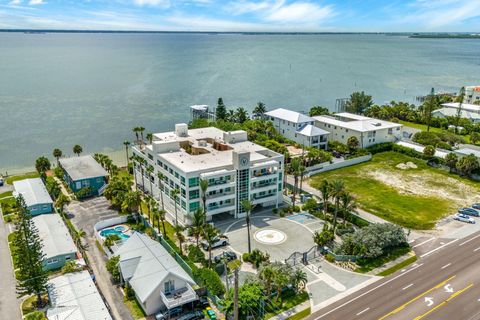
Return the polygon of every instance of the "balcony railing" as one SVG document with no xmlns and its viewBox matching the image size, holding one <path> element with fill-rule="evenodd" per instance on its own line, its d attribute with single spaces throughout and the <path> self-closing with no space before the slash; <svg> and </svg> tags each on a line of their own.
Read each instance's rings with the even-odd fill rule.
<svg viewBox="0 0 480 320">
<path fill-rule="evenodd" d="M 178 289 L 167 294 L 161 291 L 161 297 L 166 307 L 170 309 L 183 305 L 192 301 L 196 300 L 197 297 L 195 292 L 187 282 L 186 287 Z"/>
<path fill-rule="evenodd" d="M 264 171 L 254 171 L 252 172 L 252 176 L 253 178 L 266 176 L 274 174 L 278 173 L 277 172 L 276 170 L 268 170 Z"/>
</svg>

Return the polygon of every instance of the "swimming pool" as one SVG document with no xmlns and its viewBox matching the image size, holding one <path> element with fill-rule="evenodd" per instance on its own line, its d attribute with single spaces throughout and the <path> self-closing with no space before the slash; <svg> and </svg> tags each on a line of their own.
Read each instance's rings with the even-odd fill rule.
<svg viewBox="0 0 480 320">
<path fill-rule="evenodd" d="M 125 230 L 125 227 L 121 226 L 116 226 L 118 227 L 105 229 L 99 232 L 102 237 L 106 237 L 109 235 L 116 235 L 123 239 L 128 239 L 130 236 L 121 232 Z"/>
</svg>

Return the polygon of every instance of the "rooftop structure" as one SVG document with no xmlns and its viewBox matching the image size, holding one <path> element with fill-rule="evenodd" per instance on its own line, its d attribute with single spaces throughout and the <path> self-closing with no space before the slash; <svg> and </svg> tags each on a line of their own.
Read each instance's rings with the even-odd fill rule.
<svg viewBox="0 0 480 320">
<path fill-rule="evenodd" d="M 278 108 L 271 111 L 265 113 L 265 115 L 271 117 L 276 118 L 282 120 L 289 121 L 296 124 L 308 122 L 313 122 L 316 120 L 311 117 L 298 112 L 282 108 Z"/>
<path fill-rule="evenodd" d="M 166 210 L 172 214 L 175 210 L 171 190 L 178 189 L 180 193 L 177 208 L 181 220 L 188 218 L 189 213 L 200 207 L 200 200 L 199 179 L 209 179 L 209 186 L 206 204 L 207 208 L 206 212 L 209 219 L 215 214 L 228 213 L 236 217 L 242 217 L 244 213 L 239 201 L 248 198 L 260 207 L 277 205 L 282 198 L 281 191 L 282 187 L 283 155 L 279 154 L 252 142 L 248 141 L 247 132 L 241 130 L 237 131 L 226 132 L 213 127 L 189 130 L 187 124 L 177 124 L 173 132 L 158 133 L 153 135 L 153 140 L 151 145 L 133 147 L 133 153 L 147 160 L 148 165 L 154 166 L 154 172 L 149 174 L 141 163 L 136 163 L 136 183 L 146 191 L 152 193 L 157 200 L 161 199 L 159 192 L 163 192 Z M 166 179 L 160 185 L 157 176 L 160 171 Z M 242 194 L 238 193 L 239 183 L 242 183 Z"/>
<path fill-rule="evenodd" d="M 194 105 L 190 106 L 191 115 L 191 119 L 193 120 L 198 119 L 206 119 L 212 121 L 216 120 L 215 119 L 215 109 L 211 109 L 208 105 Z"/>
<path fill-rule="evenodd" d="M 465 95 L 464 102 L 467 103 L 474 104 L 472 103 L 480 102 L 480 86 L 466 86 L 465 89 Z"/>
<path fill-rule="evenodd" d="M 44 265 L 46 269 L 54 269 L 62 267 L 67 261 L 76 259 L 77 249 L 70 235 L 68 230 L 61 217 L 57 214 L 50 214 L 46 215 L 40 215 L 32 218 L 35 226 L 38 230 L 39 237 L 42 242 L 42 249 L 45 256 Z"/>
<path fill-rule="evenodd" d="M 31 215 L 36 215 L 44 213 L 51 213 L 53 210 L 53 201 L 48 192 L 43 182 L 40 178 L 33 178 L 31 179 L 26 179 L 13 182 L 14 190 L 13 196 L 17 197 L 21 194 L 24 199 L 25 203 L 30 212 Z"/>
<path fill-rule="evenodd" d="M 87 192 L 83 192 L 82 196 L 100 195 L 105 191 L 108 174 L 104 168 L 90 155 L 85 155 L 87 156 L 64 158 L 59 160 L 61 166 L 64 171 L 64 178 L 73 192 L 77 193 L 83 189 Z"/>
<path fill-rule="evenodd" d="M 432 112 L 432 116 L 441 118 L 452 117 L 456 117 L 458 114 L 458 109 L 444 107 L 446 108 L 443 108 L 437 109 Z M 460 115 L 461 118 L 465 118 L 470 120 L 473 122 L 480 122 L 480 113 L 472 112 L 465 110 L 462 108 Z"/>
<path fill-rule="evenodd" d="M 363 116 L 345 112 L 332 115 L 318 116 L 312 117 L 316 120 L 315 125 L 331 132 L 329 139 L 334 141 L 338 141 L 346 144 L 348 140 L 351 136 L 355 136 L 360 143 L 360 147 L 365 148 L 376 143 L 389 142 L 395 141 L 401 138 L 401 128 L 404 127 L 400 124 L 378 119 Z"/>
<path fill-rule="evenodd" d="M 88 271 L 80 271 L 82 272 L 70 273 L 59 276 L 49 280 L 48 292 L 51 305 L 47 310 L 47 319 L 52 320 L 111 320 L 112 318 L 95 285 Z"/>
<path fill-rule="evenodd" d="M 462 103 L 461 108 L 461 109 L 469 112 L 476 113 L 480 114 L 480 105 L 470 104 L 466 103 Z M 451 108 L 456 110 L 460 107 L 460 103 L 456 102 L 451 102 L 453 103 L 445 103 L 441 105 L 446 108 Z"/>
<path fill-rule="evenodd" d="M 136 294 L 137 298 L 147 315 L 166 309 L 170 309 L 193 301 L 197 299 L 196 293 L 191 287 L 196 285 L 194 281 L 169 253 L 160 243 L 143 234 L 135 232 L 129 239 L 128 238 L 114 254 L 120 257 L 119 262 L 119 266 L 123 280 L 129 283 Z"/>
</svg>

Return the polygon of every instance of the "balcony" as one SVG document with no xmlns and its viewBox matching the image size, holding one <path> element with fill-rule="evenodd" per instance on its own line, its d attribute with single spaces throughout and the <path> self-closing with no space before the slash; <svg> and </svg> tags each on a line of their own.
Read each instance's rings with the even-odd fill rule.
<svg viewBox="0 0 480 320">
<path fill-rule="evenodd" d="M 278 193 L 274 192 L 276 193 L 266 194 L 261 196 L 257 195 L 254 195 L 252 198 L 252 204 L 258 204 L 271 201 L 276 201 L 278 196 Z"/>
<path fill-rule="evenodd" d="M 167 294 L 162 291 L 160 292 L 162 300 L 167 308 L 170 309 L 180 306 L 193 301 L 197 299 L 197 295 L 191 286 L 187 282 L 186 287 L 178 289 Z"/>
<path fill-rule="evenodd" d="M 213 206 L 208 206 L 207 209 L 207 215 L 211 216 L 212 215 L 224 212 L 231 211 L 236 209 L 236 207 L 234 203 L 229 203 L 231 204 L 224 204 L 220 206 L 219 205 Z"/>
<path fill-rule="evenodd" d="M 208 195 L 206 201 L 206 203 L 207 205 L 213 202 L 216 202 L 225 200 L 230 199 L 234 199 L 235 197 L 235 192 L 233 191 L 231 191 L 227 193 L 219 193 L 212 195 Z"/>
<path fill-rule="evenodd" d="M 266 180 L 273 178 L 271 177 L 278 174 L 278 171 L 276 170 L 267 170 L 265 171 L 253 171 L 252 173 L 251 182 Z"/>
<path fill-rule="evenodd" d="M 230 187 L 230 188 L 234 188 L 236 183 L 234 182 L 236 181 L 224 181 L 223 183 L 215 184 L 209 184 L 209 186 L 207 190 L 208 191 L 218 190 L 223 189 Z"/>
</svg>

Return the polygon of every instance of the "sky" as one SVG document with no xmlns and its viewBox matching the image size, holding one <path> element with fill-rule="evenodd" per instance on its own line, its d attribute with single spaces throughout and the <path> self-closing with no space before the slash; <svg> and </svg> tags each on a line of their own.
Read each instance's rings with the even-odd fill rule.
<svg viewBox="0 0 480 320">
<path fill-rule="evenodd" d="M 247 0 L 0 0 L 0 29 L 41 29 L 118 30 L 173 31 L 246 31 L 285 32 L 474 32 L 480 32 L 480 0 Z"/>
</svg>

